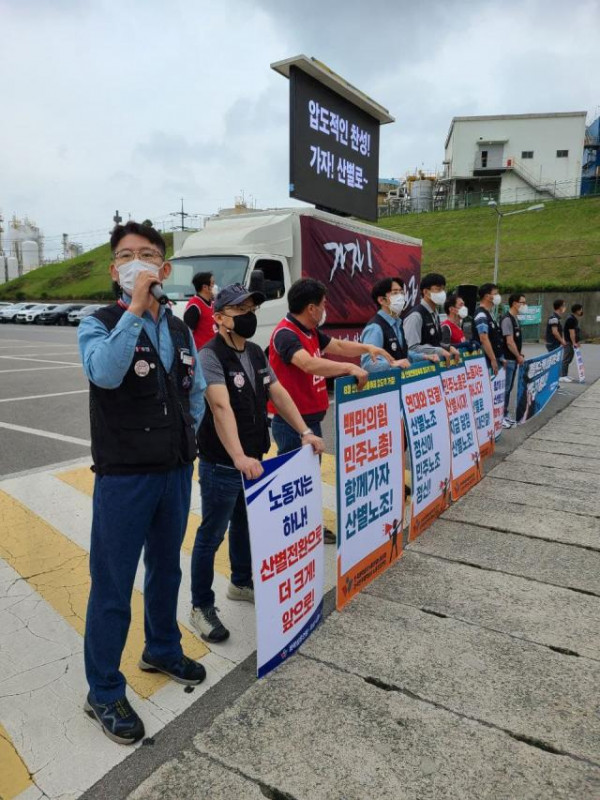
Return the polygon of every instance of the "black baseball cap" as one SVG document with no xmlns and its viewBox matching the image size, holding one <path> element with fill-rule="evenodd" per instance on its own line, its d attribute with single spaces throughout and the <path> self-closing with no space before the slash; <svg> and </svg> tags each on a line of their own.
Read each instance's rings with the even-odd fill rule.
<svg viewBox="0 0 600 800">
<path fill-rule="evenodd" d="M 213 311 L 220 311 L 226 306 L 234 306 L 239 305 L 249 298 L 253 299 L 256 305 L 262 304 L 266 298 L 264 294 L 257 291 L 253 292 L 249 292 L 247 288 L 238 282 L 224 287 L 220 290 L 215 299 L 213 307 Z"/>
</svg>

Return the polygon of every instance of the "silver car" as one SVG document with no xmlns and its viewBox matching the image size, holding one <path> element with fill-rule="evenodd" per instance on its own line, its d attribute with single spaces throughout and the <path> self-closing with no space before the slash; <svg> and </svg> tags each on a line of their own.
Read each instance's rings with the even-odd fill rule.
<svg viewBox="0 0 600 800">
<path fill-rule="evenodd" d="M 103 304 L 90 304 L 80 309 L 72 311 L 68 315 L 68 321 L 70 325 L 76 326 L 80 323 L 82 318 L 89 315 L 94 313 L 98 309 L 103 307 Z"/>
<path fill-rule="evenodd" d="M 16 322 L 30 324 L 32 323 L 37 324 L 39 315 L 45 311 L 53 310 L 57 304 L 37 304 L 30 308 L 19 312 L 16 317 Z"/>
</svg>

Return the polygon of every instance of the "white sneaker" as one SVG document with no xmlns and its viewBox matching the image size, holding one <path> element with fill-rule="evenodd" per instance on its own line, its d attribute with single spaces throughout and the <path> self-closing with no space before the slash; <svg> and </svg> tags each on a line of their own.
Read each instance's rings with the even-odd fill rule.
<svg viewBox="0 0 600 800">
<path fill-rule="evenodd" d="M 569 383 L 574 381 L 567 376 L 563 376 L 559 378 L 560 383 L 561 382 L 567 382 Z"/>
<path fill-rule="evenodd" d="M 508 414 L 505 416 L 505 420 L 506 420 L 512 425 L 516 425 L 517 423 L 516 419 L 512 416 L 513 415 Z"/>
<path fill-rule="evenodd" d="M 222 623 L 217 614 L 217 610 L 214 605 L 203 607 L 193 607 L 190 616 L 190 621 L 191 625 L 200 635 L 203 640 L 210 642 L 221 642 L 227 639 L 230 635 L 229 631 Z"/>
<path fill-rule="evenodd" d="M 508 429 L 512 427 L 513 423 L 506 417 L 505 417 L 502 422 L 502 426 L 503 428 Z"/>
<path fill-rule="evenodd" d="M 254 604 L 254 592 L 253 588 L 248 586 L 240 587 L 230 582 L 228 586 L 226 595 L 228 599 L 236 601 L 245 601 Z"/>
</svg>

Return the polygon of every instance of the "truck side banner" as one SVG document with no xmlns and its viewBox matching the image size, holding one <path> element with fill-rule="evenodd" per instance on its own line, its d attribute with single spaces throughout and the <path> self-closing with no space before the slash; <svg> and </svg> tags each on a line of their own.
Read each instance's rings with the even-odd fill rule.
<svg viewBox="0 0 600 800">
<path fill-rule="evenodd" d="M 487 363 L 485 357 L 481 351 L 475 351 L 471 354 L 465 354 L 464 360 L 474 414 L 481 458 L 485 458 L 494 452 L 495 444 L 495 432 L 492 390 Z"/>
<path fill-rule="evenodd" d="M 399 558 L 402 552 L 402 538 L 404 514 L 404 444 L 400 397 L 400 371 L 378 372 L 359 393 L 354 377 L 340 378 L 335 381 L 336 411 L 337 523 L 337 609 L 341 609 L 355 595 Z"/>
<path fill-rule="evenodd" d="M 501 367 L 496 376 L 490 375 L 493 399 L 493 408 L 494 424 L 495 442 L 499 439 L 503 431 L 504 405 L 506 381 L 506 371 L 504 367 Z"/>
<path fill-rule="evenodd" d="M 374 315 L 376 308 L 369 297 L 373 284 L 381 278 L 399 276 L 403 279 L 407 288 L 407 302 L 411 308 L 417 301 L 419 291 L 421 248 L 415 245 L 373 237 L 305 215 L 300 218 L 302 249 L 302 277 L 311 277 L 324 283 L 328 290 L 327 307 L 327 322 L 336 325 L 363 325 Z"/>
<path fill-rule="evenodd" d="M 436 365 L 430 362 L 420 362 L 409 368 L 401 371 L 401 389 L 402 403 L 411 456 L 412 482 L 412 511 L 409 537 L 411 541 L 423 532 L 450 504 L 451 459 L 450 430 L 441 378 Z"/>
<path fill-rule="evenodd" d="M 324 572 L 324 552 L 320 464 L 311 447 L 307 445 L 301 449 L 263 461 L 264 473 L 258 480 L 243 479 L 250 535 L 257 629 L 257 674 L 260 679 L 297 650 L 322 619 Z"/>
<path fill-rule="evenodd" d="M 546 405 L 558 389 L 564 348 L 560 347 L 553 351 L 527 360 L 519 367 L 517 379 L 517 400 L 516 415 L 517 423 L 524 423 L 540 412 Z"/>
<path fill-rule="evenodd" d="M 450 428 L 451 460 L 451 481 L 452 499 L 456 500 L 478 483 L 482 476 L 478 440 L 465 367 L 461 364 L 448 367 L 440 365 L 439 369 L 441 376 Z"/>
</svg>

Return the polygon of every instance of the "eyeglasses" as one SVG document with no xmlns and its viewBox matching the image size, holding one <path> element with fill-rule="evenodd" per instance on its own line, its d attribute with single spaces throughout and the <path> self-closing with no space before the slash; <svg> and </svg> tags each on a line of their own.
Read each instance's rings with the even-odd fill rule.
<svg viewBox="0 0 600 800">
<path fill-rule="evenodd" d="M 133 250 L 125 249 L 114 253 L 114 259 L 117 261 L 128 261 L 133 260 L 137 257 L 143 261 L 161 263 L 163 262 L 164 258 L 163 254 L 156 250 L 148 248 L 143 248 L 139 250 Z"/>
</svg>

